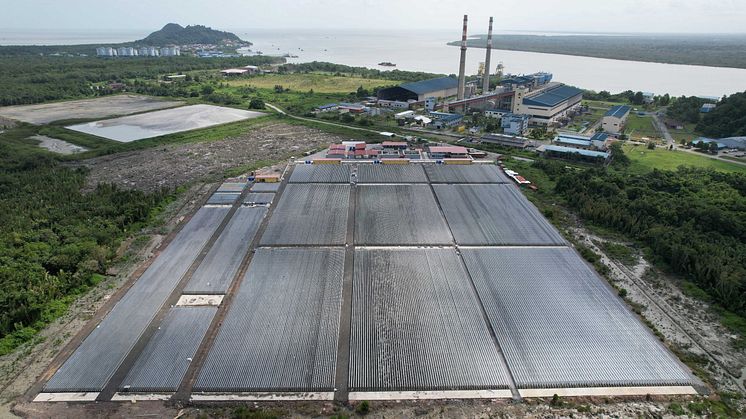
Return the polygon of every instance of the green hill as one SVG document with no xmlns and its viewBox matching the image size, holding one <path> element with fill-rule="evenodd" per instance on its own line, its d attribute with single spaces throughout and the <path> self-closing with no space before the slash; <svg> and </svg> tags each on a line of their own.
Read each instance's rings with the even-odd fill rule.
<svg viewBox="0 0 746 419">
<path fill-rule="evenodd" d="M 148 36 L 136 43 L 155 46 L 197 44 L 212 44 L 216 45 L 223 44 L 227 42 L 240 42 L 249 43 L 240 39 L 237 35 L 229 32 L 220 31 L 201 25 L 196 25 L 183 27 L 179 24 L 169 23 L 160 30 L 152 33 Z"/>
</svg>

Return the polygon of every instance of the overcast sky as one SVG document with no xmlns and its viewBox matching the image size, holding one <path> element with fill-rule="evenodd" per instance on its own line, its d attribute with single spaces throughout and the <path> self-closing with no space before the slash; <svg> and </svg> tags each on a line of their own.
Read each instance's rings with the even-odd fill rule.
<svg viewBox="0 0 746 419">
<path fill-rule="evenodd" d="M 491 15 L 496 16 L 496 29 L 503 30 L 591 32 L 605 32 L 746 33 L 746 0 L 539 0 L 517 1 L 469 0 L 168 0 L 0 0 L 0 28 L 11 29 L 154 30 L 169 22 L 188 24 L 203 24 L 221 29 L 286 28 L 334 28 L 451 29 L 460 25 L 461 15 L 466 13 L 475 21 L 484 21 Z M 485 32 L 474 29 L 472 33 Z"/>
</svg>

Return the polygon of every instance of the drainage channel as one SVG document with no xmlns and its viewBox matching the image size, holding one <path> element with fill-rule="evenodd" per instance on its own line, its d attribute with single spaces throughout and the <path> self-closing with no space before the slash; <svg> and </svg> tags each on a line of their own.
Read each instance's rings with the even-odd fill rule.
<svg viewBox="0 0 746 419">
<path fill-rule="evenodd" d="M 338 339 L 335 375 L 335 392 L 334 397 L 335 401 L 346 403 L 349 399 L 349 375 L 350 347 L 353 279 L 355 245 L 354 247 L 356 202 L 357 191 L 356 184 L 356 175 L 357 165 L 352 165 L 351 184 L 347 218 L 346 238 L 343 281 L 342 286 L 342 300 L 339 325 L 339 339 Z"/>
</svg>

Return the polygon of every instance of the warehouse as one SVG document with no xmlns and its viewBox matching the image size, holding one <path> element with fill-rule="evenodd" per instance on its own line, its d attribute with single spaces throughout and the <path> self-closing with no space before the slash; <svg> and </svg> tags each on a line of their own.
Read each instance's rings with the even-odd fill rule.
<svg viewBox="0 0 746 419">
<path fill-rule="evenodd" d="M 405 102 L 412 100 L 419 102 L 429 97 L 443 98 L 457 95 L 458 85 L 458 80 L 450 77 L 443 77 L 439 78 L 431 79 L 416 82 L 404 83 L 398 86 L 382 89 L 378 91 L 378 100 L 397 101 Z"/>
<path fill-rule="evenodd" d="M 618 134 L 623 131 L 628 117 L 631 110 L 630 106 L 619 105 L 611 108 L 604 116 L 602 120 L 602 127 L 605 132 L 612 134 Z"/>
<path fill-rule="evenodd" d="M 539 125 L 551 125 L 557 122 L 559 118 L 566 116 L 568 112 L 580 106 L 582 100 L 583 90 L 573 87 L 560 84 L 529 94 L 527 89 L 521 88 L 516 89 L 516 93 L 513 102 L 513 114 L 523 114 L 532 116 L 529 123 Z"/>
</svg>

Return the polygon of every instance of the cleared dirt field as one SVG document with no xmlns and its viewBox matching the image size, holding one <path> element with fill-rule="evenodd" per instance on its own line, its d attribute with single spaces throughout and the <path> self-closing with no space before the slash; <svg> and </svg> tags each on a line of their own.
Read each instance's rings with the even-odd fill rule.
<svg viewBox="0 0 746 419">
<path fill-rule="evenodd" d="M 88 186 L 92 188 L 99 182 L 113 183 L 128 189 L 152 190 L 164 187 L 172 188 L 211 175 L 220 175 L 229 169 L 237 167 L 247 167 L 260 164 L 265 165 L 292 155 L 300 156 L 303 151 L 347 139 L 306 127 L 281 124 L 273 124 L 253 129 L 240 136 L 216 141 L 160 147 L 94 158 L 79 163 L 92 169 L 88 178 Z"/>
<path fill-rule="evenodd" d="M 175 101 L 166 101 L 147 96 L 133 95 L 118 95 L 89 99 L 31 105 L 0 107 L 0 116 L 37 125 L 41 125 L 60 120 L 83 119 L 89 119 L 120 115 L 127 115 L 135 113 L 167 108 L 181 105 L 185 102 Z"/>
<path fill-rule="evenodd" d="M 65 128 L 122 142 L 127 142 L 213 126 L 263 116 L 263 113 L 209 105 L 200 104 L 117 118 L 69 126 Z"/>
</svg>

